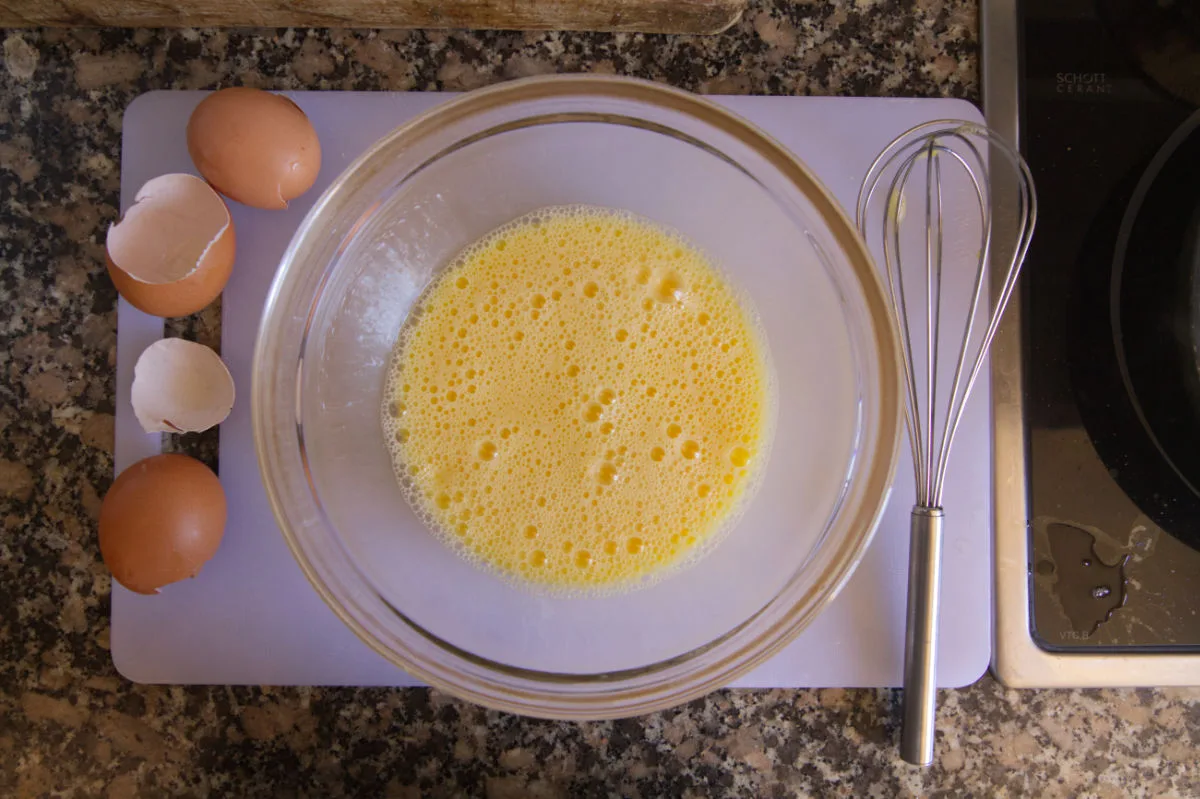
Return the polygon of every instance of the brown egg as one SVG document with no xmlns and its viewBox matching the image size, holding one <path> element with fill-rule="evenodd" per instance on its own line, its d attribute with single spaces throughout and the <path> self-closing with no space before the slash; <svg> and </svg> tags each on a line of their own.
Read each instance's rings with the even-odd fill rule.
<svg viewBox="0 0 1200 799">
<path fill-rule="evenodd" d="M 187 128 L 188 150 L 197 169 L 219 192 L 243 204 L 266 209 L 284 209 L 291 200 L 307 191 L 317 178 L 321 162 L 320 146 L 313 126 L 302 110 L 287 97 L 255 89 L 235 87 L 216 91 L 200 102 L 191 115 Z"/>
<path fill-rule="evenodd" d="M 134 202 L 119 223 L 109 228 L 106 243 L 106 261 L 109 274 L 119 293 L 136 308 L 152 315 L 166 317 L 186 316 L 207 307 L 221 293 L 231 274 L 236 248 L 234 229 L 226 204 L 206 182 L 191 174 L 168 174 L 149 180 L 139 191 Z"/>
<path fill-rule="evenodd" d="M 200 461 L 181 454 L 161 454 L 141 460 L 124 470 L 113 483 L 102 503 L 99 520 L 99 543 L 103 559 L 116 581 L 133 592 L 153 595 L 163 586 L 196 575 L 217 550 L 223 536 L 227 511 L 224 491 L 216 475 Z"/>
</svg>

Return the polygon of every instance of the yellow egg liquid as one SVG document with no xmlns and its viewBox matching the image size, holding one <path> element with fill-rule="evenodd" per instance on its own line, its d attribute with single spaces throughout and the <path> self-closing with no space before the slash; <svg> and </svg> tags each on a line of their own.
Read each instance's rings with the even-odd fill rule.
<svg viewBox="0 0 1200 799">
<path fill-rule="evenodd" d="M 505 576 L 551 588 L 607 590 L 642 584 L 710 548 L 733 523 L 755 486 L 766 459 L 774 411 L 771 373 L 760 327 L 736 291 L 702 254 L 675 234 L 629 213 L 590 207 L 546 208 L 503 226 L 463 252 L 427 291 L 400 336 L 384 393 L 383 424 L 399 482 L 413 508 L 451 548 Z"/>
</svg>

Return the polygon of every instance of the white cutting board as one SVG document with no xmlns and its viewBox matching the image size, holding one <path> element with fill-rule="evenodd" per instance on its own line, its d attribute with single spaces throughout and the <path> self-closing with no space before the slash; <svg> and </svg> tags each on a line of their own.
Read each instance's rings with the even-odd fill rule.
<svg viewBox="0 0 1200 799">
<path fill-rule="evenodd" d="M 147 683 L 317 685 L 413 685 L 418 683 L 363 644 L 318 598 L 295 563 L 274 521 L 261 483 L 252 441 L 249 405 L 252 351 L 262 305 L 276 266 L 297 225 L 326 186 L 371 143 L 402 122 L 447 98 L 446 94 L 297 92 L 287 94 L 311 117 L 322 143 L 323 165 L 315 187 L 285 211 L 261 211 L 230 203 L 238 237 L 237 262 L 224 295 L 222 349 L 238 389 L 238 401 L 220 431 L 220 476 L 229 500 L 229 522 L 221 549 L 197 578 L 166 588 L 160 596 L 143 597 L 113 585 L 111 649 L 116 668 L 130 680 Z M 902 675 L 909 513 L 915 491 L 905 443 L 891 501 L 865 558 L 838 597 L 804 633 L 780 655 L 736 683 L 744 687 L 880 687 L 901 685 Z M 945 494 L 947 517 L 938 671 L 939 686 L 956 687 L 974 682 L 987 668 L 991 648 L 990 443 L 988 370 L 984 369 L 958 434 Z M 964 101 L 937 99 L 730 97 L 711 98 L 762 127 L 809 165 L 846 208 L 853 209 L 861 177 L 877 152 L 899 133 L 921 122 L 948 117 L 983 121 L 977 109 Z M 138 97 L 126 111 L 123 130 L 121 209 L 125 210 L 144 181 L 166 172 L 194 172 L 185 145 L 186 120 L 204 92 L 153 92 Z M 160 436 L 141 432 L 129 403 L 133 364 L 143 348 L 162 336 L 163 322 L 119 302 L 115 463 L 117 471 L 160 450 Z"/>
</svg>

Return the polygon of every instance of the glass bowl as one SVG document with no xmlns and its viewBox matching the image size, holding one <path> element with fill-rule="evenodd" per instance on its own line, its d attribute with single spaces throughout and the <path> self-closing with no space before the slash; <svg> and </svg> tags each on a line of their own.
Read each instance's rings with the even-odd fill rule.
<svg viewBox="0 0 1200 799">
<path fill-rule="evenodd" d="M 556 76 L 512 82 L 470 93 L 432 109 L 381 139 L 334 181 L 299 227 L 282 261 L 267 301 L 255 351 L 252 405 L 255 441 L 266 491 L 286 540 L 310 582 L 341 619 L 375 650 L 422 681 L 483 705 L 535 716 L 582 719 L 636 715 L 681 703 L 723 686 L 776 653 L 810 623 L 848 578 L 872 536 L 889 490 L 900 436 L 896 346 L 880 280 L 851 222 L 812 174 L 778 144 L 745 121 L 694 95 L 647 82 L 609 77 Z M 442 544 L 413 514 L 396 483 L 380 424 L 381 393 L 393 346 L 415 299 L 461 249 L 502 224 L 540 207 L 576 204 L 624 209 L 676 230 L 702 249 L 753 302 L 762 321 L 777 378 L 778 423 L 760 488 L 734 529 L 706 557 L 647 588 L 613 596 L 573 598 L 526 590 L 472 565 Z"/>
</svg>

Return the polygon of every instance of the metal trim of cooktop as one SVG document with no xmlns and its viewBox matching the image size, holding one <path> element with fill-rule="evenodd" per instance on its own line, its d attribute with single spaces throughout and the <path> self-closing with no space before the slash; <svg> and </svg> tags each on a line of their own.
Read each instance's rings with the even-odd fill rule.
<svg viewBox="0 0 1200 799">
<path fill-rule="evenodd" d="M 1016 688 L 1057 687 L 1126 687 L 1200 684 L 1200 655 L 1053 653 L 1043 649 L 1032 639 L 1028 498 L 1023 395 L 1021 302 L 1009 305 L 991 349 L 993 449 L 993 556 L 995 608 L 993 630 L 992 670 L 1004 685 Z M 985 116 L 990 126 L 1019 146 L 1020 81 L 1018 0 L 985 0 L 981 3 L 982 83 Z M 1014 186 L 993 185 L 993 205 L 1011 203 Z"/>
</svg>

